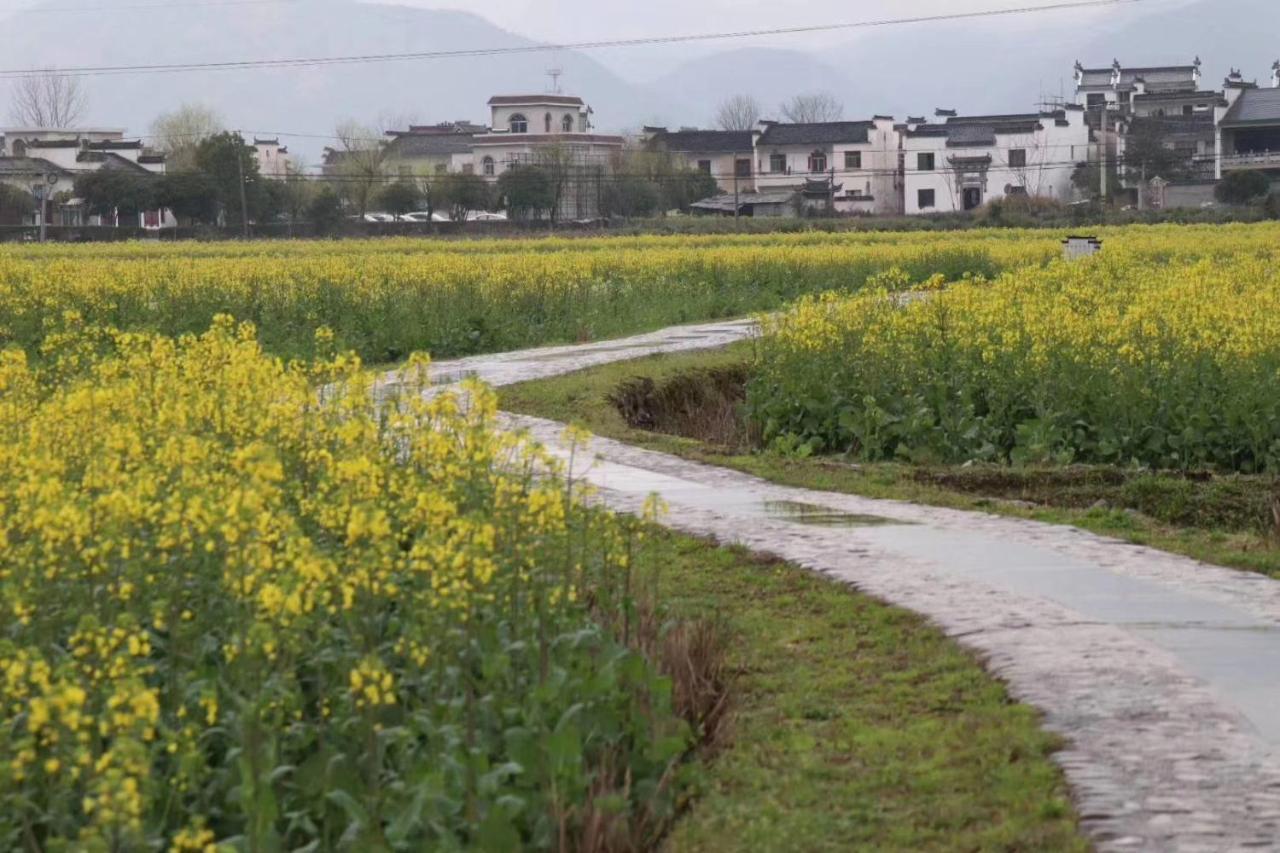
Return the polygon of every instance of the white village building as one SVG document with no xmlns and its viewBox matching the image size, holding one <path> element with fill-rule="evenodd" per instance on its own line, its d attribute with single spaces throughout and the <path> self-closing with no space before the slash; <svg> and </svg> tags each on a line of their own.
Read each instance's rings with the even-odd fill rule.
<svg viewBox="0 0 1280 853">
<path fill-rule="evenodd" d="M 878 116 L 870 120 L 796 124 L 762 121 L 755 134 L 756 189 L 761 192 L 788 190 L 801 192 L 809 206 L 832 205 L 835 211 L 844 213 L 893 214 L 902 212 L 898 182 L 899 135 L 891 117 Z"/>
<path fill-rule="evenodd" d="M 1280 60 L 1273 65 L 1270 87 L 1266 88 L 1242 81 L 1227 88 L 1225 102 L 1218 108 L 1216 119 L 1217 129 L 1216 152 L 1217 176 L 1220 180 L 1226 173 L 1239 170 L 1259 170 L 1269 174 L 1274 182 L 1280 181 Z"/>
<path fill-rule="evenodd" d="M 165 171 L 165 156 L 147 148 L 138 139 L 125 139 L 125 130 L 112 128 L 51 128 L 15 127 L 0 129 L 0 181 L 29 193 L 44 201 L 26 224 L 37 224 L 41 215 L 50 224 L 74 226 L 124 223 L 104 223 L 101 217 L 88 215 L 80 201 L 72 196 L 75 179 L 82 174 L 104 170 L 117 170 L 145 175 L 160 174 Z M 171 225 L 162 211 L 140 214 L 139 226 L 158 227 Z"/>
<path fill-rule="evenodd" d="M 597 215 L 603 183 L 611 173 L 624 146 L 623 137 L 597 133 L 592 122 L 593 110 L 579 97 L 560 94 L 496 95 L 489 100 L 490 124 L 486 126 L 457 122 L 411 127 L 407 130 L 390 132 L 386 148 L 386 162 L 391 174 L 406 178 L 446 174 L 475 174 L 494 184 L 507 171 L 525 165 L 552 166 L 565 178 L 558 215 L 562 218 L 579 218 Z M 329 149 L 325 158 L 326 170 L 333 170 L 344 154 Z"/>
<path fill-rule="evenodd" d="M 1076 196 L 1072 178 L 1078 166 L 1088 162 L 1092 155 L 1091 139 L 1083 108 L 1072 106 L 1060 110 L 1023 114 L 979 116 L 958 116 L 953 111 L 939 110 L 935 122 L 914 120 L 901 127 L 905 213 L 909 215 L 973 210 L 990 202 L 1013 196 L 1032 196 L 1070 203 Z"/>
</svg>

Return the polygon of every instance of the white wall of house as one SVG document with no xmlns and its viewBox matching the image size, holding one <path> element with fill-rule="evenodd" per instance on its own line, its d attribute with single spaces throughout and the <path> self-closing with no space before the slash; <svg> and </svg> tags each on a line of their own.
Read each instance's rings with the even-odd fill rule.
<svg viewBox="0 0 1280 853">
<path fill-rule="evenodd" d="M 266 177 L 274 179 L 282 179 L 289 176 L 293 162 L 286 146 L 281 146 L 278 140 L 255 140 L 253 144 L 254 154 L 259 169 L 259 173 Z"/>
<path fill-rule="evenodd" d="M 530 98 L 530 102 L 518 104 L 496 104 L 491 107 L 491 127 L 498 132 L 518 132 L 513 126 L 513 120 L 517 117 L 523 117 L 526 133 L 539 135 L 573 133 L 586 133 L 590 131 L 589 113 L 585 106 L 581 107 L 554 103 L 540 103 Z"/>
<path fill-rule="evenodd" d="M 1082 109 L 1065 110 L 1065 127 L 1052 117 L 1042 117 L 1035 132 L 1006 133 L 996 129 L 994 145 L 959 146 L 949 143 L 946 135 L 913 135 L 909 132 L 903 136 L 905 212 L 909 215 L 963 211 L 1017 194 L 1069 202 L 1075 198 L 1072 176 L 1078 163 L 1089 161 L 1093 155 L 1089 132 Z"/>
<path fill-rule="evenodd" d="M 899 135 L 891 118 L 876 118 L 865 142 L 855 139 L 844 142 L 822 143 L 804 143 L 780 145 L 770 143 L 765 127 L 757 134 L 755 150 L 756 186 L 760 191 L 801 187 L 808 179 L 834 179 L 834 183 L 842 188 L 836 207 L 841 212 L 892 214 L 901 213 L 897 181 L 898 169 Z"/>
</svg>

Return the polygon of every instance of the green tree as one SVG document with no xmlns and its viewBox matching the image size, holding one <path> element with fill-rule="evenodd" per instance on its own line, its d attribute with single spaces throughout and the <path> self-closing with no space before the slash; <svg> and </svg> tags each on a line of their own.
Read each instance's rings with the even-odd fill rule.
<svg viewBox="0 0 1280 853">
<path fill-rule="evenodd" d="M 166 173 L 158 178 L 155 189 L 155 197 L 157 206 L 169 209 L 178 219 L 203 224 L 216 224 L 220 205 L 217 185 L 209 175 L 198 171 Z"/>
<path fill-rule="evenodd" d="M 659 182 L 662 190 L 662 199 L 664 210 L 677 209 L 687 212 L 693 203 L 719 194 L 719 187 L 714 177 L 700 170 L 677 169 L 659 178 Z"/>
<path fill-rule="evenodd" d="M 403 215 L 417 210 L 421 203 L 423 194 L 420 187 L 414 182 L 409 180 L 399 180 L 383 188 L 378 195 L 378 203 L 382 210 L 399 218 Z"/>
<path fill-rule="evenodd" d="M 136 218 L 139 213 L 156 207 L 155 192 L 155 180 L 152 176 L 111 169 L 103 169 L 82 175 L 75 180 L 75 194 L 84 201 L 90 213 L 101 216 L 110 217 L 118 214 L 121 219 Z"/>
<path fill-rule="evenodd" d="M 541 166 L 513 166 L 500 176 L 497 185 L 498 194 L 505 199 L 506 208 L 512 219 L 526 220 L 548 218 L 556 203 L 555 189 L 550 175 Z"/>
<path fill-rule="evenodd" d="M 195 158 L 197 167 L 211 178 L 217 189 L 217 198 L 222 208 L 228 225 L 240 226 L 242 222 L 242 190 L 244 208 L 250 222 L 259 218 L 266 209 L 267 192 L 252 149 L 238 132 L 223 132 L 202 140 L 197 148 Z"/>
<path fill-rule="evenodd" d="M 326 186 L 316 192 L 308 204 L 307 213 L 318 234 L 329 234 L 336 230 L 342 221 L 343 214 L 342 201 L 332 187 Z"/>
<path fill-rule="evenodd" d="M 1190 170 L 1190 164 L 1184 156 L 1174 149 L 1166 145 L 1167 125 L 1161 123 L 1173 120 L 1160 118 L 1134 119 L 1125 137 L 1125 149 L 1122 159 L 1132 181 L 1141 181 L 1144 175 L 1147 180 L 1158 176 L 1168 180 L 1176 180 L 1187 175 Z"/>
<path fill-rule="evenodd" d="M 1227 172 L 1215 189 L 1215 197 L 1224 204 L 1242 205 L 1251 204 L 1266 196 L 1271 191 L 1271 182 L 1265 173 L 1253 170 Z"/>
<path fill-rule="evenodd" d="M 0 183 L 0 223 L 19 222 L 27 216 L 33 214 L 37 207 L 35 199 L 30 193 L 7 184 Z"/>
<path fill-rule="evenodd" d="M 442 176 L 435 183 L 435 202 L 437 206 L 445 207 L 449 210 L 451 219 L 456 222 L 466 222 L 471 212 L 488 209 L 491 204 L 491 194 L 489 185 L 478 175 L 462 173 Z"/>
<path fill-rule="evenodd" d="M 199 104 L 184 104 L 172 111 L 160 114 L 151 125 L 151 135 L 157 147 L 166 154 L 168 171 L 186 171 L 196 168 L 195 154 L 202 141 L 225 130 L 225 124 L 219 114 L 210 108 Z"/>
<path fill-rule="evenodd" d="M 608 179 L 603 197 L 604 203 L 603 215 L 608 216 L 616 215 L 628 218 L 652 216 L 657 212 L 663 201 L 663 191 L 659 184 L 645 176 L 630 174 L 620 174 Z"/>
</svg>

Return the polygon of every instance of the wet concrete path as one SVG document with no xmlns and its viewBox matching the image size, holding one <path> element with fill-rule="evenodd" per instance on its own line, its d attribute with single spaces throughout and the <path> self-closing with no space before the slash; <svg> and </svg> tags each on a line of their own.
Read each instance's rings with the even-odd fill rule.
<svg viewBox="0 0 1280 853">
<path fill-rule="evenodd" d="M 610 506 L 635 513 L 655 491 L 671 506 L 666 523 L 673 528 L 772 553 L 929 617 L 954 638 L 982 654 L 1015 695 L 1043 711 L 1047 727 L 1068 739 L 1069 747 L 1057 757 L 1072 783 L 1087 832 L 1101 850 L 1205 850 L 1280 849 L 1280 582 L 1098 537 L 1079 530 L 1022 520 L 777 486 L 743 474 L 598 439 L 587 453 L 577 453 L 574 476 L 590 480 Z M 499 385 L 552 376 L 608 362 L 726 345 L 753 333 L 748 322 L 677 328 L 622 341 L 473 358 L 436 367 L 441 381 L 473 375 Z M 510 415 L 509 421 L 565 457 L 560 424 Z"/>
</svg>

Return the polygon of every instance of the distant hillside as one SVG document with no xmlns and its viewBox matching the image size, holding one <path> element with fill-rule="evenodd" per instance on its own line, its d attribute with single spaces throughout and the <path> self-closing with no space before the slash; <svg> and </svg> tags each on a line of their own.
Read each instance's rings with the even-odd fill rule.
<svg viewBox="0 0 1280 853">
<path fill-rule="evenodd" d="M 798 93 L 825 91 L 833 92 L 851 109 L 857 110 L 865 99 L 865 89 L 832 64 L 800 51 L 764 48 L 742 48 L 687 62 L 658 79 L 648 87 L 654 97 L 664 97 L 670 112 L 695 125 L 712 126 L 717 105 L 727 97 L 739 93 L 750 93 L 760 102 L 766 117 L 780 118 L 778 105 Z"/>
<path fill-rule="evenodd" d="M 726 42 L 708 56 L 709 45 L 606 49 L 587 55 L 571 52 L 262 71 L 237 71 L 91 77 L 91 121 L 144 133 L 157 113 L 187 101 L 202 101 L 218 109 L 232 126 L 250 130 L 328 134 L 340 118 L 353 117 L 372 122 L 382 113 L 427 122 L 458 119 L 486 120 L 485 100 L 493 93 L 545 89 L 550 64 L 564 67 L 564 88 L 589 99 L 601 129 L 621 130 L 649 123 L 710 126 L 718 101 L 737 92 L 754 93 L 769 114 L 786 98 L 801 91 L 829 90 L 844 102 L 849 118 L 887 112 L 900 117 L 945 106 L 968 111 L 1013 111 L 1033 108 L 1041 95 L 1070 89 L 1071 68 L 1077 57 L 1088 64 L 1189 62 L 1197 53 L 1205 60 L 1205 85 L 1218 86 L 1230 66 L 1241 67 L 1247 77 L 1268 77 L 1271 63 L 1280 56 L 1280 0 L 1153 0 L 1099 14 L 1056 13 L 867 30 L 843 46 L 809 51 L 812 40 L 795 36 L 769 48 L 754 42 Z M 536 43 L 468 13 L 332 0 L 224 7 L 194 4 L 82 14 L 22 13 L 0 20 L 0 67 L 10 68 L 290 57 L 527 46 Z M 632 19 L 614 19 L 612 11 L 601 16 L 598 32 L 621 36 Z M 315 163 L 325 139 L 285 138 Z M 663 0 L 672 32 L 684 32 L 677 0 Z M 575 10 L 604 9 L 597 0 L 562 0 Z M 8 111 L 0 80 L 0 124 Z M 653 16 L 652 7 L 626 14 Z"/>
<path fill-rule="evenodd" d="M 665 74 L 656 85 L 704 122 L 710 117 L 715 102 L 734 92 L 754 93 L 769 107 L 789 93 L 824 87 L 843 100 L 850 118 L 886 112 L 902 117 L 943 107 L 972 112 L 1005 112 L 1034 109 L 1042 97 L 1072 92 L 1072 69 L 1075 61 L 1108 66 L 1114 58 L 1131 65 L 1189 63 L 1197 54 L 1204 60 L 1205 86 L 1218 87 L 1231 66 L 1242 68 L 1247 78 L 1269 79 L 1271 65 L 1280 55 L 1280 0 L 1161 0 L 1084 16 L 1076 12 L 1056 12 L 1019 17 L 956 21 L 868 30 L 847 44 L 808 54 L 795 50 L 728 50 L 691 61 Z M 684 104 L 695 97 L 704 103 L 699 113 Z"/>
<path fill-rule="evenodd" d="M 252 58 L 280 58 L 524 46 L 534 43 L 468 13 L 355 3 L 350 0 L 324 0 L 318 3 L 239 5 L 232 9 L 185 4 L 178 8 L 125 9 L 109 14 L 20 14 L 0 22 L 0 64 L 7 68 L 154 63 Z M 185 101 L 200 101 L 218 109 L 232 126 L 255 130 L 329 133 L 344 116 L 373 121 L 382 113 L 412 117 L 423 122 L 458 119 L 487 120 L 486 101 L 492 93 L 546 90 L 549 56 L 537 53 L 506 56 L 272 70 L 110 76 L 90 78 L 91 121 L 145 132 L 156 114 Z M 657 108 L 641 91 L 589 57 L 569 52 L 554 58 L 565 70 L 565 85 L 598 106 L 600 125 L 618 128 Z M 294 139 L 287 141 L 315 159 L 325 140 Z M 4 84 L 0 80 L 0 125 L 8 118 Z"/>
</svg>

